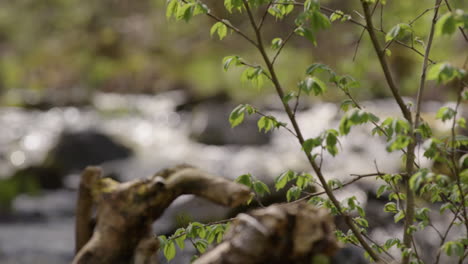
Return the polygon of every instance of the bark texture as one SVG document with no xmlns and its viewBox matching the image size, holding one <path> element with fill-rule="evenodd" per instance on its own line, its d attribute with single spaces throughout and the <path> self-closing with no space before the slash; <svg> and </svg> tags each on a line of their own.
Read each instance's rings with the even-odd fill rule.
<svg viewBox="0 0 468 264">
<path fill-rule="evenodd" d="M 332 256 L 339 247 L 334 235 L 335 226 L 332 216 L 324 209 L 318 209 L 304 202 L 292 204 L 273 205 L 263 209 L 256 210 L 248 214 L 239 214 L 227 233 L 222 243 L 196 260 L 193 264 L 282 264 L 286 263 L 295 264 L 310 263 L 317 254 Z"/>
<path fill-rule="evenodd" d="M 194 167 L 186 165 L 181 165 L 173 168 L 164 170 L 147 179 L 141 179 L 122 183 L 106 178 L 101 178 L 101 170 L 97 167 L 87 167 L 82 174 L 77 207 L 76 226 L 76 255 L 72 264 L 117 264 L 121 263 L 148 264 L 157 264 L 155 255 L 159 246 L 158 241 L 152 231 L 152 225 L 162 214 L 167 207 L 179 196 L 185 194 L 193 194 L 222 205 L 234 207 L 246 202 L 250 197 L 250 190 L 244 186 L 227 180 L 219 176 L 215 176 Z M 93 231 L 91 225 L 91 216 L 94 208 L 96 212 L 96 225 Z"/>
</svg>

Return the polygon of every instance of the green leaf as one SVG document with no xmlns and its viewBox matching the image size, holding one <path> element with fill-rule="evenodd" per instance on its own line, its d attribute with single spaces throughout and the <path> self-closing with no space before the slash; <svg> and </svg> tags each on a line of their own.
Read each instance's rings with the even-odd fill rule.
<svg viewBox="0 0 468 264">
<path fill-rule="evenodd" d="M 169 19 L 173 16 L 177 14 L 177 9 L 178 11 L 179 4 L 178 0 L 169 0 L 167 3 L 166 14 L 166 18 Z"/>
<path fill-rule="evenodd" d="M 302 148 L 306 153 L 310 153 L 313 149 L 314 148 L 318 146 L 321 146 L 322 142 L 322 139 L 320 137 L 308 139 L 302 144 Z"/>
<path fill-rule="evenodd" d="M 316 73 L 318 73 L 326 71 L 330 73 L 333 72 L 331 68 L 328 66 L 324 64 L 320 63 L 314 63 L 307 68 L 306 73 L 308 75 L 313 75 Z"/>
<path fill-rule="evenodd" d="M 326 146 L 327 150 L 332 156 L 336 156 L 337 152 L 338 154 L 338 149 L 336 145 L 337 145 L 338 141 L 338 133 L 336 130 L 332 129 L 331 129 L 326 132 Z"/>
<path fill-rule="evenodd" d="M 168 241 L 164 246 L 163 251 L 164 255 L 168 261 L 172 260 L 175 257 L 176 253 L 176 249 L 173 241 Z"/>
<path fill-rule="evenodd" d="M 356 109 L 353 111 L 347 112 L 347 114 L 343 116 L 340 122 L 339 130 L 341 135 L 345 135 L 349 134 L 351 127 L 356 125 L 360 125 L 369 122 L 378 122 L 379 118 L 373 114 L 360 109 Z"/>
<path fill-rule="evenodd" d="M 283 42 L 284 41 L 280 38 L 274 38 L 271 43 L 272 46 L 271 46 L 273 50 L 276 50 L 280 48 Z"/>
<path fill-rule="evenodd" d="M 397 214 L 394 215 L 394 222 L 397 223 L 405 217 L 405 214 L 403 210 L 399 210 Z"/>
<path fill-rule="evenodd" d="M 352 100 L 350 99 L 346 99 L 341 102 L 340 109 L 341 109 L 345 112 L 347 112 L 349 108 L 350 107 L 355 108 L 356 106 Z"/>
<path fill-rule="evenodd" d="M 410 25 L 402 23 L 395 25 L 385 36 L 385 41 L 387 42 L 397 39 L 395 40 L 400 40 L 409 35 L 412 33 L 412 30 Z"/>
<path fill-rule="evenodd" d="M 263 116 L 258 120 L 257 125 L 260 133 L 263 129 L 266 134 L 269 130 L 270 130 L 274 128 L 276 126 L 274 125 L 275 121 L 271 118 L 266 116 Z"/>
<path fill-rule="evenodd" d="M 227 34 L 227 26 L 222 22 L 217 22 L 211 27 L 210 34 L 212 36 L 217 32 L 218 35 L 220 40 L 222 40 Z"/>
<path fill-rule="evenodd" d="M 436 28 L 436 35 L 440 36 L 445 34 L 447 35 L 451 35 L 455 32 L 457 28 L 457 24 L 458 24 L 452 12 L 449 12 L 445 14 L 437 21 Z"/>
<path fill-rule="evenodd" d="M 377 190 L 376 195 L 378 199 L 385 191 L 389 190 L 390 187 L 387 185 L 381 185 Z"/>
<path fill-rule="evenodd" d="M 201 253 L 201 254 L 205 252 L 208 246 L 208 242 L 205 240 L 203 239 L 202 239 L 195 241 L 195 243 L 194 244 L 199 253 Z"/>
<path fill-rule="evenodd" d="M 248 81 L 251 81 L 254 87 L 259 88 L 263 86 L 264 80 L 264 75 L 263 77 L 264 72 L 262 68 L 260 67 L 251 67 L 244 70 L 244 71 L 241 75 L 241 81 L 244 83 Z"/>
<path fill-rule="evenodd" d="M 331 23 L 338 20 L 342 22 L 343 22 L 347 21 L 351 19 L 351 16 L 347 14 L 345 14 L 340 10 L 335 10 L 330 16 Z"/>
<path fill-rule="evenodd" d="M 233 9 L 238 9 L 236 10 L 241 11 L 243 6 L 243 4 L 242 0 L 224 0 L 224 3 L 225 7 L 231 14 Z"/>
<path fill-rule="evenodd" d="M 299 88 L 307 94 L 309 95 L 312 90 L 315 96 L 325 93 L 327 89 L 326 85 L 319 79 L 316 77 L 306 77 L 306 79 L 302 81 L 298 84 Z"/>
<path fill-rule="evenodd" d="M 277 191 L 285 187 L 288 182 L 296 177 L 297 175 L 294 171 L 290 170 L 289 170 L 279 175 L 275 180 L 275 187 Z"/>
<path fill-rule="evenodd" d="M 309 17 L 311 26 L 313 31 L 316 32 L 321 29 L 326 29 L 330 27 L 331 25 L 331 23 L 327 16 L 326 16 L 323 14 L 318 10 L 314 10 L 310 15 Z"/>
<path fill-rule="evenodd" d="M 297 200 L 299 198 L 301 191 L 301 189 L 300 188 L 296 186 L 292 186 L 287 192 L 286 197 L 288 202 L 295 200 Z"/>
<path fill-rule="evenodd" d="M 289 92 L 289 93 L 285 95 L 282 99 L 283 102 L 287 104 L 292 98 L 296 97 L 296 93 L 294 92 Z"/>
<path fill-rule="evenodd" d="M 223 65 L 224 71 L 227 71 L 231 65 L 231 64 L 235 64 L 233 65 L 237 66 L 241 65 L 241 61 L 239 56 L 228 56 L 223 58 Z"/>
<path fill-rule="evenodd" d="M 444 122 L 451 119 L 455 116 L 456 113 L 455 110 L 449 107 L 443 107 L 439 109 L 436 115 L 437 120 L 438 119 L 440 119 Z"/>
<path fill-rule="evenodd" d="M 187 237 L 185 233 L 185 229 L 183 228 L 178 228 L 174 234 L 174 236 L 178 236 L 174 240 L 179 247 L 180 249 L 184 249 L 185 245 L 184 240 L 185 242 L 186 237 Z"/>
<path fill-rule="evenodd" d="M 193 14 L 195 7 L 195 3 L 187 3 L 183 5 L 179 5 L 178 9 L 177 10 L 176 19 L 178 20 L 182 20 L 182 19 L 188 22 L 193 15 Z"/>
<path fill-rule="evenodd" d="M 428 80 L 437 80 L 438 83 L 443 83 L 445 84 L 455 79 L 460 79 L 464 77 L 466 73 L 464 70 L 460 69 L 457 68 L 448 63 L 441 62 L 443 63 L 438 63 L 434 65 L 428 70 L 427 77 Z"/>
<path fill-rule="evenodd" d="M 231 125 L 233 128 L 237 126 L 243 122 L 245 114 L 244 112 L 246 108 L 246 105 L 242 104 L 240 105 L 238 105 L 231 113 L 229 117 L 229 121 Z"/>
<path fill-rule="evenodd" d="M 358 217 L 354 218 L 354 221 L 360 226 L 366 228 L 369 226 L 368 223 L 369 222 L 365 219 L 361 217 Z"/>
<path fill-rule="evenodd" d="M 397 213 L 398 211 L 396 204 L 394 202 L 390 202 L 384 205 L 384 212 L 386 212 Z"/>
<path fill-rule="evenodd" d="M 260 196 L 264 196 L 266 193 L 270 193 L 270 191 L 267 185 L 266 184 L 258 180 L 254 182 L 253 187 L 254 191 Z"/>
<path fill-rule="evenodd" d="M 464 253 L 464 244 L 458 241 L 448 241 L 442 246 L 442 250 L 449 256 L 454 256 L 463 257 Z"/>
<path fill-rule="evenodd" d="M 249 172 L 248 174 L 244 174 L 238 177 L 235 181 L 244 185 L 245 185 L 250 188 L 252 187 L 252 176 Z"/>
<path fill-rule="evenodd" d="M 296 28 L 295 33 L 300 36 L 302 36 L 309 40 L 315 47 L 317 44 L 314 32 L 307 28 L 305 28 L 301 26 L 300 26 Z"/>
</svg>

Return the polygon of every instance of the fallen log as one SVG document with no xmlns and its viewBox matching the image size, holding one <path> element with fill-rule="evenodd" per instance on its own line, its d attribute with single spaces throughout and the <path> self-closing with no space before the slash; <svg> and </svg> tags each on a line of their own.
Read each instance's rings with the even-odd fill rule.
<svg viewBox="0 0 468 264">
<path fill-rule="evenodd" d="M 202 197 L 219 204 L 234 207 L 246 202 L 250 197 L 250 190 L 246 187 L 188 165 L 180 165 L 157 173 L 148 179 L 141 179 L 122 183 L 106 178 L 101 178 L 102 173 L 99 167 L 87 167 L 82 174 L 77 205 L 76 226 L 76 255 L 72 264 L 116 264 L 120 263 L 149 264 L 157 264 L 155 255 L 159 246 L 158 241 L 152 231 L 152 225 L 162 214 L 167 207 L 179 196 L 185 194 L 191 194 Z M 94 206 L 96 210 L 96 225 L 94 229 L 90 223 Z"/>
<path fill-rule="evenodd" d="M 320 255 L 332 256 L 339 247 L 334 234 L 335 227 L 332 217 L 326 209 L 318 209 L 302 201 L 301 203 L 271 205 L 266 208 L 255 210 L 248 214 L 241 213 L 237 216 L 220 244 L 197 259 L 193 264 L 282 264 L 286 263 L 291 264 L 316 263 L 311 260 Z"/>
</svg>

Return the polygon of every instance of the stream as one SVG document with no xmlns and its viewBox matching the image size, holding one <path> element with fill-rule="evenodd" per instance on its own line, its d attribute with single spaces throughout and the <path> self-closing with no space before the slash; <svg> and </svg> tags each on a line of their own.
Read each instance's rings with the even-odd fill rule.
<svg viewBox="0 0 468 264">
<path fill-rule="evenodd" d="M 212 120 L 225 120 L 217 132 L 229 130 L 228 134 L 235 138 L 237 132 L 247 139 L 257 132 L 255 116 L 245 124 L 230 130 L 228 122 L 226 108 L 214 102 L 210 105 L 196 108 L 192 111 L 176 111 L 177 107 L 186 101 L 184 93 L 173 91 L 153 96 L 142 95 L 96 94 L 91 105 L 82 108 L 70 107 L 54 108 L 47 110 L 26 110 L 18 108 L 0 108 L 0 177 L 6 177 L 19 169 L 42 162 L 63 131 L 80 131 L 93 130 L 101 132 L 132 149 L 134 153 L 131 157 L 102 164 L 105 172 L 115 173 L 121 181 L 150 176 L 160 169 L 182 163 L 195 165 L 217 175 L 232 179 L 248 172 L 259 179 L 271 184 L 273 179 L 288 169 L 312 173 L 297 141 L 289 132 L 283 129 L 273 131 L 265 144 L 240 144 L 212 145 L 196 142 L 193 135 L 211 126 Z M 73 257 L 74 241 L 74 209 L 80 172 L 75 171 L 64 178 L 64 188 L 52 191 L 44 191 L 37 195 L 19 195 L 12 203 L 13 215 L 0 217 L 0 263 L 69 263 Z M 349 136 L 340 138 L 340 153 L 335 157 L 324 154 L 323 171 L 328 179 L 336 178 L 344 182 L 354 179 L 350 174 L 363 174 L 376 172 L 376 165 L 380 172 L 397 172 L 401 167 L 401 153 L 386 153 L 384 138 L 369 135 L 372 126 L 364 125 L 353 128 Z M 186 214 L 196 221 L 207 221 L 219 219 L 226 216 L 230 210 L 190 196 L 184 196 L 177 199 L 154 226 L 155 234 L 164 234 L 174 229 L 177 217 Z M 306 138 L 314 137 L 329 128 L 337 129 L 342 115 L 338 105 L 330 103 L 318 103 L 297 112 L 297 118 Z M 393 216 L 382 211 L 381 204 L 368 198 L 370 193 L 374 193 L 381 183 L 369 177 L 338 192 L 339 199 L 354 195 L 371 215 L 392 222 Z M 364 102 L 367 109 L 381 117 L 397 115 L 396 105 L 387 100 Z M 384 242 L 387 237 L 395 235 L 397 229 L 386 226 L 372 229 L 371 236 L 379 242 Z M 266 107 L 266 114 L 274 115 L 281 121 L 286 122 L 287 118 L 275 104 Z M 431 244 L 431 238 L 436 233 L 429 231 L 417 235 L 426 241 L 427 249 L 435 252 L 438 245 Z M 443 105 L 435 102 L 425 103 L 424 111 L 433 113 Z M 420 150 L 418 158 L 423 166 L 430 166 L 430 162 L 424 159 Z M 444 224 L 448 219 L 434 216 L 436 226 Z M 436 123 L 437 130 L 447 130 L 447 124 Z M 187 258 L 180 258 L 170 263 L 187 263 Z M 266 139 L 260 134 L 260 141 Z"/>
</svg>

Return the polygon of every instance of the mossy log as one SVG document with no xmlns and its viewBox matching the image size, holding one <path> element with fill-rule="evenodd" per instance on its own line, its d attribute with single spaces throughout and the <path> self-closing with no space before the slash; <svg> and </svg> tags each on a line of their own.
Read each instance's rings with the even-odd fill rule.
<svg viewBox="0 0 468 264">
<path fill-rule="evenodd" d="M 282 264 L 286 263 L 293 264 L 306 264 L 314 263 L 313 259 L 318 256 L 332 256 L 339 247 L 334 234 L 335 228 L 333 219 L 326 209 L 318 209 L 311 205 L 304 202 L 299 203 L 275 205 L 253 211 L 249 214 L 239 214 L 226 234 L 223 241 L 219 245 L 196 260 L 193 264 Z"/>
<path fill-rule="evenodd" d="M 246 202 L 250 197 L 250 192 L 247 187 L 208 173 L 194 167 L 186 165 L 182 165 L 162 171 L 149 178 L 120 183 L 111 179 L 101 178 L 102 173 L 99 167 L 87 167 L 82 174 L 77 207 L 76 224 L 76 255 L 72 264 L 114 264 L 118 263 L 151 264 L 158 263 L 155 254 L 159 246 L 158 241 L 152 231 L 152 225 L 163 213 L 166 208 L 179 196 L 185 194 L 191 194 L 202 197 L 219 204 L 234 207 Z M 94 206 L 96 210 L 96 224 L 93 230 L 91 220 Z"/>
</svg>

